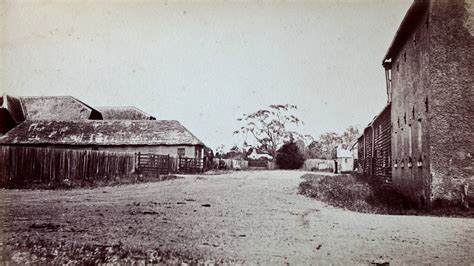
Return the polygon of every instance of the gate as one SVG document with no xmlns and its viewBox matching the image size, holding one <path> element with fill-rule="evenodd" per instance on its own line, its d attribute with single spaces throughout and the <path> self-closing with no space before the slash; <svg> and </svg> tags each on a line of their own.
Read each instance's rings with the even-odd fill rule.
<svg viewBox="0 0 474 266">
<path fill-rule="evenodd" d="M 203 172 L 203 160 L 201 159 L 189 158 L 183 157 L 181 157 L 177 160 L 179 160 L 179 172 L 182 173 L 198 173 Z"/>
<path fill-rule="evenodd" d="M 136 171 L 138 174 L 151 175 L 157 176 L 160 175 L 168 175 L 170 171 L 170 155 L 146 154 L 138 153 L 135 154 L 136 158 Z"/>
</svg>

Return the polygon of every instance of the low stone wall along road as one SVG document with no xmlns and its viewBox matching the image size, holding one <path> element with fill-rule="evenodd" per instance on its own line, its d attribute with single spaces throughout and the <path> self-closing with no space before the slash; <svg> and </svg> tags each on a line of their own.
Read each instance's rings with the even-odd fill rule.
<svg viewBox="0 0 474 266">
<path fill-rule="evenodd" d="M 0 242 L 3 247 L 22 241 L 49 243 L 66 243 L 111 246 L 119 244 L 134 250 L 164 250 L 199 257 L 207 261 L 219 261 L 271 264 L 358 263 L 383 262 L 417 264 L 423 263 L 466 264 L 474 262 L 474 220 L 462 218 L 375 215 L 357 213 L 335 208 L 298 194 L 296 190 L 304 172 L 294 171 L 262 171 L 242 172 L 219 175 L 197 175 L 169 181 L 87 189 L 53 191 L 11 190 L 0 190 Z"/>
</svg>

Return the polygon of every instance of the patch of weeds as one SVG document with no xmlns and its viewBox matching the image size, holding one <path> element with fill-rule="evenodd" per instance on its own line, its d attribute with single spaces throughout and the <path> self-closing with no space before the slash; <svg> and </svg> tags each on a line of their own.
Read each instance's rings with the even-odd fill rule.
<svg viewBox="0 0 474 266">
<path fill-rule="evenodd" d="M 78 188 L 93 188 L 109 186 L 115 186 L 140 183 L 157 182 L 178 179 L 183 177 L 172 175 L 146 176 L 134 174 L 130 176 L 120 177 L 108 177 L 100 178 L 70 179 L 66 179 L 59 181 L 34 181 L 30 183 L 25 182 L 21 183 L 13 183 L 9 184 L 4 188 L 11 189 L 32 189 L 67 190 Z"/>
<path fill-rule="evenodd" d="M 353 211 L 364 213 L 390 214 L 393 215 L 424 215 L 447 216 L 453 216 L 474 217 L 474 212 L 469 210 L 467 211 L 458 207 L 443 209 L 434 209 L 430 210 L 417 208 L 416 204 L 396 190 L 377 181 L 354 175 L 348 175 L 328 176 L 313 174 L 306 174 L 301 177 L 304 181 L 299 184 L 299 193 L 306 196 L 319 200 L 332 206 L 338 207 Z"/>
<path fill-rule="evenodd" d="M 78 243 L 74 241 L 63 241 L 61 242 L 29 239 L 14 243 L 6 243 L 0 251 L 0 264 L 34 264 L 47 265 L 51 264 L 58 265 L 68 264 L 87 265 L 92 265 L 108 263 L 133 265 L 138 264 L 151 264 L 170 265 L 186 264 L 197 265 L 204 260 L 194 254 L 184 254 L 173 251 L 169 251 L 156 249 L 145 250 L 127 246 L 120 242 L 104 245 L 89 243 Z"/>
</svg>

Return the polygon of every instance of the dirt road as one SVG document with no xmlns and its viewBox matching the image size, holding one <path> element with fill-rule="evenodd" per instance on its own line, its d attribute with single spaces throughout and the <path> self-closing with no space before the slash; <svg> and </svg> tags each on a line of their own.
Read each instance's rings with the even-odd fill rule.
<svg viewBox="0 0 474 266">
<path fill-rule="evenodd" d="M 334 208 L 297 194 L 297 189 L 302 172 L 290 171 L 257 171 L 215 175 L 187 176 L 182 179 L 163 182 L 66 191 L 34 191 L 0 190 L 0 240 L 4 246 L 26 238 L 32 241 L 56 242 L 60 241 L 106 245 L 113 245 L 121 241 L 125 246 L 142 250 L 159 249 L 175 251 L 208 260 L 271 264 L 303 264 L 332 262 L 339 263 L 369 263 L 374 260 L 388 261 L 392 263 L 433 263 L 466 264 L 474 262 L 474 219 L 404 216 L 393 216 L 362 214 Z"/>
</svg>

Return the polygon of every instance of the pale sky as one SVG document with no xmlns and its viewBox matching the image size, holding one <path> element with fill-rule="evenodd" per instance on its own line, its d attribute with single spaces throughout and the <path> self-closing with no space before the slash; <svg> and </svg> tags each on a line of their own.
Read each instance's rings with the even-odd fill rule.
<svg viewBox="0 0 474 266">
<path fill-rule="evenodd" d="M 92 106 L 133 105 L 161 119 L 178 120 L 212 149 L 223 143 L 227 149 L 244 141 L 231 133 L 241 125 L 235 120 L 242 114 L 258 110 L 272 104 L 296 104 L 299 108 L 298 115 L 306 123 L 298 128 L 301 133 L 317 136 L 328 131 L 342 132 L 350 125 L 366 125 L 381 111 L 386 102 L 385 77 L 381 61 L 404 15 L 412 0 L 348 1 L 327 1 L 284 2 L 280 1 L 254 2 L 130 2 L 116 1 L 32 2 L 0 2 L 0 92 L 19 96 L 34 95 L 71 95 Z"/>
</svg>

